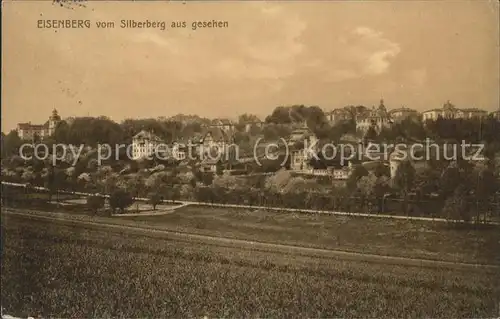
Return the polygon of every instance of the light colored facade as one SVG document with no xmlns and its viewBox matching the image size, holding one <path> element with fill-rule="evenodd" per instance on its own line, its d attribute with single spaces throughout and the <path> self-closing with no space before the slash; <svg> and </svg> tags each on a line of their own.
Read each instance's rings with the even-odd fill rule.
<svg viewBox="0 0 500 319">
<path fill-rule="evenodd" d="M 264 127 L 265 123 L 260 121 L 256 122 L 248 122 L 244 123 L 244 129 L 246 133 L 250 132 L 254 126 L 260 129 Z"/>
<path fill-rule="evenodd" d="M 235 128 L 235 123 L 233 123 L 233 121 L 226 119 L 214 119 L 210 125 L 211 128 L 218 128 L 222 130 L 228 134 L 232 134 Z"/>
<path fill-rule="evenodd" d="M 61 120 L 61 118 L 58 114 L 57 110 L 55 108 L 48 120 L 45 124 L 31 124 L 31 122 L 25 123 L 19 123 L 17 126 L 17 131 L 20 139 L 25 140 L 32 140 L 37 137 L 43 139 L 53 135 L 55 132 L 57 126 Z"/>
<path fill-rule="evenodd" d="M 400 107 L 402 108 L 393 109 L 389 111 L 389 115 L 392 120 L 396 122 L 399 122 L 405 119 L 410 118 L 415 118 L 415 119 L 419 117 L 419 112 L 413 109 L 412 109 L 405 107 Z"/>
<path fill-rule="evenodd" d="M 202 161 L 206 159 L 222 160 L 223 162 L 229 160 L 233 156 L 238 156 L 238 149 L 234 142 L 234 132 L 233 128 L 228 130 L 221 126 L 216 126 L 212 125 L 206 129 L 204 134 L 199 141 L 195 151 L 197 157 L 199 157 Z"/>
<path fill-rule="evenodd" d="M 294 129 L 289 136 L 287 142 L 290 146 L 293 145 L 298 142 L 302 142 L 308 144 L 308 145 L 315 144 L 318 140 L 310 128 L 304 123 L 301 127 Z"/>
<path fill-rule="evenodd" d="M 358 114 L 356 118 L 356 131 L 366 132 L 370 127 L 374 127 L 374 128 L 378 133 L 384 128 L 390 127 L 393 122 L 384 104 L 384 100 L 381 100 L 379 106 L 376 108 L 374 107 L 365 114 Z"/>
<path fill-rule="evenodd" d="M 329 123 L 332 125 L 334 125 L 342 121 L 343 121 L 351 119 L 351 115 L 347 110 L 343 109 L 333 109 L 335 110 L 329 112 L 325 114 Z"/>
<path fill-rule="evenodd" d="M 467 108 L 461 109 L 457 108 L 452 104 L 448 100 L 443 106 L 443 108 L 439 109 L 434 109 L 426 111 L 422 113 L 423 120 L 436 120 L 440 117 L 446 119 L 468 119 L 475 118 L 484 117 L 488 116 L 488 112 L 477 108 Z"/>
<path fill-rule="evenodd" d="M 497 119 L 498 120 L 500 120 L 500 109 L 491 113 L 493 117 Z"/>
<path fill-rule="evenodd" d="M 211 159 L 207 158 L 202 161 L 200 166 L 202 172 L 207 172 L 216 173 L 217 169 L 217 164 L 220 162 L 216 159 Z"/>
<path fill-rule="evenodd" d="M 303 127 L 293 131 L 290 136 L 288 142 L 289 147 L 292 149 L 291 154 L 290 169 L 298 171 L 310 169 L 309 162 L 313 156 L 313 154 L 318 152 L 317 138 L 309 128 Z M 295 148 L 296 143 L 300 145 L 300 148 Z"/>
<path fill-rule="evenodd" d="M 171 150 L 171 154 L 174 159 L 181 161 L 185 159 L 186 159 L 186 145 L 178 143 L 174 143 Z"/>
<path fill-rule="evenodd" d="M 320 169 L 314 169 L 306 167 L 307 168 L 305 168 L 301 170 L 296 170 L 297 174 L 313 176 L 324 176 L 329 177 L 335 180 L 347 180 L 351 171 L 350 168 L 345 167 L 345 168 L 338 169 L 334 168 Z"/>
<path fill-rule="evenodd" d="M 389 163 L 391 179 L 393 179 L 396 175 L 397 170 L 403 161 L 409 161 L 415 170 L 418 171 L 428 168 L 430 164 L 428 158 L 432 158 L 432 156 L 440 156 L 435 154 L 431 156 L 433 150 L 431 149 L 431 153 L 425 154 L 420 154 L 417 156 L 411 156 L 410 152 L 405 152 L 399 151 L 391 153 L 389 159 Z"/>
<path fill-rule="evenodd" d="M 333 172 L 333 178 L 336 180 L 346 180 L 348 179 L 351 172 L 352 171 L 348 168 L 344 168 L 340 169 L 334 169 Z"/>
<path fill-rule="evenodd" d="M 153 155 L 159 150 L 159 146 L 163 144 L 160 138 L 151 132 L 143 130 L 135 135 L 132 139 L 132 156 L 134 160 L 142 159 Z"/>
</svg>

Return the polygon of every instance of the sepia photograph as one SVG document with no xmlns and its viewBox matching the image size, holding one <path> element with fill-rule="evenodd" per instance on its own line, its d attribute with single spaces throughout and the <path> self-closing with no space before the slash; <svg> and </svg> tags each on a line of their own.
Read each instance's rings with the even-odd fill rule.
<svg viewBox="0 0 500 319">
<path fill-rule="evenodd" d="M 1 88 L 1 319 L 80 318 L 500 318 L 500 2 L 491 0 L 381 1 L 192 1 L 2 0 Z"/>
</svg>

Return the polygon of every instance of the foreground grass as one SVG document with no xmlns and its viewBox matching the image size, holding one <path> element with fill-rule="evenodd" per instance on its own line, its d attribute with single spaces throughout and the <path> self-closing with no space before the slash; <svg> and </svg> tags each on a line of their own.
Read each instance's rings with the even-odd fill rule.
<svg viewBox="0 0 500 319">
<path fill-rule="evenodd" d="M 124 217 L 123 220 L 132 221 L 151 226 L 209 235 L 252 240 L 330 249 L 336 249 L 396 256 L 411 257 L 463 262 L 500 264 L 500 226 L 452 226 L 440 223 L 370 218 L 348 217 L 328 215 L 295 213 L 286 213 L 258 210 L 219 208 L 188 206 L 163 216 Z"/>
<path fill-rule="evenodd" d="M 196 245 L 123 234 L 111 234 L 106 232 L 23 220 L 13 217 L 2 217 L 3 246 L 1 302 L 9 314 L 54 317 L 199 317 L 206 315 L 210 317 L 393 317 L 491 317 L 496 315 L 496 305 L 500 292 L 497 273 L 478 270 L 464 272 L 435 269 L 410 268 L 337 261 L 300 256 L 244 251 L 238 249 Z"/>
</svg>

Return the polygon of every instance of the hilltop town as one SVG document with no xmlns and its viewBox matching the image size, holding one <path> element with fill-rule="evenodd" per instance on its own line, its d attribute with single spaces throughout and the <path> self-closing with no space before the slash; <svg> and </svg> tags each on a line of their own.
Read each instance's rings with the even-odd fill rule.
<svg viewBox="0 0 500 319">
<path fill-rule="evenodd" d="M 401 199 L 403 187 L 405 196 L 422 196 L 431 198 L 443 196 L 436 181 L 428 181 L 429 176 L 442 174 L 462 162 L 460 157 L 482 152 L 476 161 L 466 161 L 473 167 L 490 167 L 492 176 L 498 176 L 500 111 L 492 112 L 471 108 L 457 108 L 448 101 L 440 108 L 420 113 L 405 106 L 389 110 L 381 99 L 377 107 L 352 106 L 326 111 L 316 106 L 279 106 L 264 121 L 254 115 L 242 114 L 237 121 L 226 119 L 208 119 L 190 115 L 179 115 L 169 118 L 145 119 L 128 119 L 119 124 L 105 117 L 62 118 L 55 109 L 44 125 L 20 123 L 17 129 L 2 137 L 3 145 L 3 161 L 13 160 L 21 143 L 83 147 L 76 160 L 69 151 L 54 167 L 66 172 L 65 185 L 78 185 L 84 189 L 109 193 L 117 189 L 129 190 L 131 195 L 146 196 L 145 191 L 130 190 L 130 182 L 136 179 L 155 183 L 164 197 L 199 199 L 227 200 L 227 196 L 214 199 L 214 195 L 203 195 L 207 189 L 217 190 L 221 183 L 226 190 L 257 190 L 282 178 L 281 187 L 269 186 L 273 193 L 308 192 L 308 197 L 327 196 L 334 186 L 336 195 L 347 192 L 356 197 L 369 196 Z M 43 173 L 32 160 L 25 161 L 26 171 L 12 171 L 9 164 L 2 167 L 3 180 L 43 183 Z M 410 146 L 429 141 L 437 145 L 432 150 L 421 148 L 418 155 L 412 153 L 405 161 L 397 157 L 394 149 L 383 149 L 372 146 L 401 144 Z M 445 144 L 462 142 L 486 144 L 485 150 L 472 147 L 463 152 Z M 101 144 L 127 146 L 120 150 L 109 147 L 107 155 L 97 154 Z M 161 158 L 156 157 L 159 146 L 167 146 Z M 379 213 L 390 209 L 384 204 L 377 204 Z M 334 147 L 350 145 L 347 154 Z M 404 180 L 405 173 L 413 176 L 408 180 Z M 274 149 L 271 156 L 268 151 L 272 145 Z M 220 156 L 208 156 L 214 152 Z M 243 202 L 253 201 L 247 198 Z"/>
</svg>

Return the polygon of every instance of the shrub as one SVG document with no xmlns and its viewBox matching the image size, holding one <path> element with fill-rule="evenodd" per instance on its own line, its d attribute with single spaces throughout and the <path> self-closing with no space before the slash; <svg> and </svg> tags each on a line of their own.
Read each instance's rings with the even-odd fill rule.
<svg viewBox="0 0 500 319">
<path fill-rule="evenodd" d="M 118 208 L 123 214 L 125 212 L 124 211 L 127 207 L 131 206 L 134 201 L 130 193 L 127 192 L 123 190 L 115 190 L 111 195 L 109 201 L 109 203 L 114 213 Z"/>
<path fill-rule="evenodd" d="M 148 195 L 148 203 L 153 206 L 153 210 L 156 210 L 156 206 L 162 202 L 163 201 L 163 197 L 158 193 L 157 192 L 153 192 L 149 194 Z"/>
<path fill-rule="evenodd" d="M 99 195 L 92 195 L 87 197 L 87 205 L 90 210 L 95 214 L 97 214 L 98 210 L 104 207 L 105 201 L 104 197 L 103 197 Z"/>
</svg>

